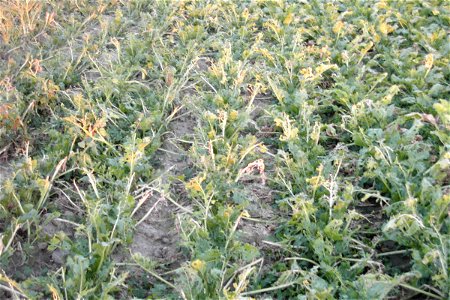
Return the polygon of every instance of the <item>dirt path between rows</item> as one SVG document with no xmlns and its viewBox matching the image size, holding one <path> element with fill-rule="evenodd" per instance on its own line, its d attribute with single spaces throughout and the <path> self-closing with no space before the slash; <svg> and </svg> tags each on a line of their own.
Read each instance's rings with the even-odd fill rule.
<svg viewBox="0 0 450 300">
<path fill-rule="evenodd" d="M 140 212 L 136 214 L 136 220 L 140 220 L 152 208 L 151 214 L 142 222 L 137 227 L 135 232 L 133 241 L 130 247 L 132 253 L 139 252 L 144 256 L 154 260 L 160 260 L 170 265 L 170 264 L 179 262 L 182 256 L 179 245 L 180 239 L 176 222 L 176 214 L 180 212 L 179 208 L 169 201 L 158 194 L 157 194 L 141 207 Z M 161 174 L 162 185 L 169 186 L 169 191 L 176 199 L 182 198 L 183 188 L 180 184 L 170 179 L 184 173 L 191 165 L 186 152 L 180 140 L 193 140 L 193 131 L 196 125 L 196 121 L 192 114 L 186 111 L 181 110 L 169 125 L 166 137 L 162 147 L 161 154 L 158 158 L 159 167 Z"/>
</svg>

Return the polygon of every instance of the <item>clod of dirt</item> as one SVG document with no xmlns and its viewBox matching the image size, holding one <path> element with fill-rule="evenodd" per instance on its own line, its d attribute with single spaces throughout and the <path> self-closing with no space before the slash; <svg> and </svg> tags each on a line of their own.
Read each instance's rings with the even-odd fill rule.
<svg viewBox="0 0 450 300">
<path fill-rule="evenodd" d="M 169 124 L 169 130 L 170 134 L 168 134 L 166 139 L 163 144 L 164 153 L 160 157 L 161 168 L 164 172 L 168 172 L 168 175 L 177 175 L 182 174 L 183 171 L 190 166 L 190 164 L 185 150 L 184 143 L 179 140 L 189 140 L 193 133 L 193 131 L 197 124 L 195 118 L 190 114 L 186 114 L 183 110 L 178 113 L 182 115 Z M 165 176 L 166 180 L 169 176 Z"/>
<path fill-rule="evenodd" d="M 55 220 L 53 220 L 42 226 L 42 232 L 39 234 L 43 241 L 31 246 L 27 246 L 25 239 L 17 238 L 17 251 L 15 251 L 9 259 L 8 263 L 4 270 L 6 274 L 10 275 L 14 280 L 21 281 L 25 280 L 31 276 L 44 276 L 47 272 L 57 270 L 65 261 L 65 257 L 69 254 L 61 250 L 49 251 L 48 248 L 48 243 L 44 240 L 49 240 L 57 233 L 61 231 L 65 232 L 69 236 L 73 236 L 74 231 L 69 225 Z M 43 216 L 43 220 L 52 217 L 48 214 Z"/>
<path fill-rule="evenodd" d="M 256 183 L 246 185 L 245 190 L 250 200 L 250 202 L 247 209 L 251 217 L 260 221 L 243 220 L 242 224 L 239 228 L 239 232 L 242 241 L 249 243 L 256 246 L 262 246 L 264 241 L 270 237 L 275 225 L 269 222 L 277 215 L 271 205 L 273 201 L 270 188 L 264 185 Z"/>
<path fill-rule="evenodd" d="M 55 235 L 60 232 L 64 232 L 68 237 L 73 237 L 75 233 L 74 228 L 66 223 L 57 220 L 53 220 L 46 224 L 42 227 L 43 235 L 50 239 Z M 70 254 L 66 251 L 61 250 L 57 249 L 51 252 L 51 257 L 50 262 L 57 266 L 59 266 L 65 263 L 65 258 Z M 42 250 L 47 249 L 48 245 L 47 243 L 42 243 Z M 62 216 L 66 217 L 72 214 L 71 212 L 67 212 Z M 44 216 L 45 219 L 48 216 Z"/>
<path fill-rule="evenodd" d="M 4 181 L 5 180 L 10 177 L 11 173 L 12 175 L 12 170 L 8 163 L 4 162 L 0 160 L 0 187 Z"/>
<path fill-rule="evenodd" d="M 206 72 L 209 68 L 211 66 L 211 62 L 207 59 L 209 58 L 201 57 L 197 62 L 197 64 L 196 69 L 200 71 L 201 72 Z"/>
<path fill-rule="evenodd" d="M 154 259 L 164 259 L 165 262 L 175 262 L 179 256 L 179 250 L 177 244 L 179 238 L 174 222 L 173 206 L 163 202 L 159 202 L 159 206 L 148 218 L 148 219 L 139 225 L 135 233 L 133 242 L 130 248 L 131 248 L 132 253 L 138 252 L 147 257 Z"/>
<path fill-rule="evenodd" d="M 20 281 L 25 280 L 31 276 L 40 276 L 45 275 L 48 271 L 52 270 L 53 271 L 57 269 L 57 266 L 52 262 L 51 253 L 46 249 L 41 249 L 37 246 L 24 252 L 17 251 L 9 258 L 9 262 L 5 268 L 4 272 L 12 277 L 13 280 Z"/>
</svg>

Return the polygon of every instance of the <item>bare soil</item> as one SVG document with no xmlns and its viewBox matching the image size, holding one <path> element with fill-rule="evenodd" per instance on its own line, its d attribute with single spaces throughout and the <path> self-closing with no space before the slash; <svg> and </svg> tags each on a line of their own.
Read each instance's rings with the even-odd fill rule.
<svg viewBox="0 0 450 300">
<path fill-rule="evenodd" d="M 153 211 L 142 223 L 137 226 L 134 236 L 134 239 L 130 247 L 132 253 L 138 252 L 147 257 L 153 260 L 160 260 L 170 264 L 176 264 L 181 260 L 182 256 L 179 246 L 180 239 L 178 229 L 176 222 L 176 214 L 179 213 L 179 208 L 166 199 L 162 199 L 155 197 L 143 205 L 136 217 L 137 220 L 143 217 L 149 209 L 156 205 Z M 196 121 L 194 117 L 182 110 L 169 125 L 168 132 L 162 147 L 162 153 L 159 157 L 160 172 L 162 173 L 163 185 L 170 185 L 170 190 L 178 202 L 183 199 L 183 187 L 175 181 L 171 183 L 171 179 L 184 173 L 191 167 L 186 151 L 183 144 L 180 140 L 192 140 L 193 131 L 196 125 Z"/>
</svg>

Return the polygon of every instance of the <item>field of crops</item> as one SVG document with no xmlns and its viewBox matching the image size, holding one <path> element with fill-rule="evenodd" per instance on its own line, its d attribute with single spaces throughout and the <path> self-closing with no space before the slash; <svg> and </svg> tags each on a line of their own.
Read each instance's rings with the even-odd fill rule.
<svg viewBox="0 0 450 300">
<path fill-rule="evenodd" d="M 321 299 L 449 299 L 450 195 L 450 3 L 444 0 L 377 1 L 373 0 L 219 1 L 157 0 L 0 0 L 0 299 Z"/>
</svg>

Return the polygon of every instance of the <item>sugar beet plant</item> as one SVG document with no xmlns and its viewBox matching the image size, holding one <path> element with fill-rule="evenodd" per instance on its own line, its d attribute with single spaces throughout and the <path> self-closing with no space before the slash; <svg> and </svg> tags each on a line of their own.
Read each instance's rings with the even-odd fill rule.
<svg viewBox="0 0 450 300">
<path fill-rule="evenodd" d="M 18 299 L 446 299 L 449 295 L 450 115 L 449 56 L 450 7 L 446 1 L 274 1 L 26 0 L 7 0 L 0 3 L 0 267 L 0 297 Z M 160 242 L 148 232 L 167 215 L 172 228 L 159 229 L 166 245 L 159 257 L 149 250 Z M 164 237 L 173 229 L 175 239 Z"/>
</svg>

